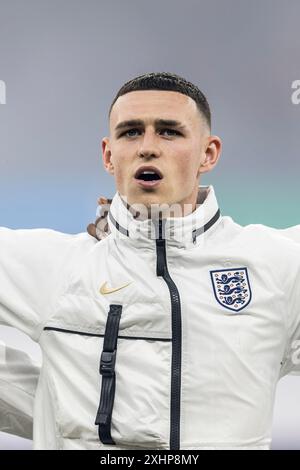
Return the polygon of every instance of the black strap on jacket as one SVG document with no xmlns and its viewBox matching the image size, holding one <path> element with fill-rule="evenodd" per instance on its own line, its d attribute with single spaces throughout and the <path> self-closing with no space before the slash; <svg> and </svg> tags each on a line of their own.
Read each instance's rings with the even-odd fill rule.
<svg viewBox="0 0 300 470">
<path fill-rule="evenodd" d="M 115 391 L 115 366 L 117 347 L 117 341 L 119 328 L 119 324 L 122 310 L 122 306 L 112 304 L 108 313 L 102 351 L 99 371 L 102 376 L 102 381 L 100 402 L 96 417 L 95 424 L 99 426 L 98 431 L 100 441 L 104 444 L 115 444 L 111 436 L 111 422 Z"/>
</svg>

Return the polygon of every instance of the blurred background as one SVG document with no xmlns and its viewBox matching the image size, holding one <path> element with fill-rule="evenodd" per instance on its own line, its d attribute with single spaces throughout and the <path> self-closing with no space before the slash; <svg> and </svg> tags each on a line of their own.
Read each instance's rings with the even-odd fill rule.
<svg viewBox="0 0 300 470">
<path fill-rule="evenodd" d="M 184 0 L 84 0 L 0 0 L 0 80 L 6 84 L 6 104 L 0 104 L 0 155 L 1 173 L 0 196 L 0 225 L 15 228 L 45 227 L 69 233 L 82 232 L 95 217 L 97 196 L 102 195 L 112 197 L 115 192 L 114 180 L 103 170 L 101 155 L 101 139 L 108 134 L 108 109 L 116 93 L 125 81 L 143 73 L 165 71 L 177 73 L 196 84 L 206 95 L 212 109 L 212 132 L 223 139 L 223 152 L 217 167 L 201 179 L 200 183 L 214 185 L 222 214 L 229 215 L 239 224 L 260 223 L 279 228 L 300 224 L 299 154 L 300 106 L 291 102 L 293 80 L 300 80 L 299 59 L 300 34 L 299 29 L 300 4 L 298 0 Z M 288 376 L 278 383 L 273 426 L 273 449 L 300 449 L 300 377 Z M 20 333 L 0 326 L 0 337 L 8 344 L 25 350 L 40 360 L 40 352 L 37 345 Z M 0 433 L 0 449 L 31 449 L 32 442 Z"/>
</svg>

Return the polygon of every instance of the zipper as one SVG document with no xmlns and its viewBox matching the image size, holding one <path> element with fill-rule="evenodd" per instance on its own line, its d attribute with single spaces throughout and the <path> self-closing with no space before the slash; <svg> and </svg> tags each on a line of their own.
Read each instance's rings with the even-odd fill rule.
<svg viewBox="0 0 300 470">
<path fill-rule="evenodd" d="M 122 306 L 120 305 L 111 304 L 108 314 L 104 339 L 100 363 L 99 372 L 102 376 L 100 401 L 95 421 L 95 425 L 98 425 L 98 430 L 99 440 L 104 444 L 116 445 L 111 435 L 111 422 L 114 403 L 116 384 L 115 364 L 116 364 L 117 345 L 119 326 L 122 310 Z"/>
<path fill-rule="evenodd" d="M 170 275 L 168 271 L 166 253 L 166 241 L 163 235 L 163 223 L 164 219 L 159 219 L 159 223 L 158 227 L 159 233 L 156 239 L 157 261 L 157 276 L 161 276 L 167 284 L 170 294 L 172 318 L 172 354 L 171 377 L 171 403 L 170 426 L 170 450 L 180 450 L 180 416 L 181 394 L 181 375 L 182 333 L 181 312 L 181 308 L 179 292 L 176 285 Z"/>
</svg>

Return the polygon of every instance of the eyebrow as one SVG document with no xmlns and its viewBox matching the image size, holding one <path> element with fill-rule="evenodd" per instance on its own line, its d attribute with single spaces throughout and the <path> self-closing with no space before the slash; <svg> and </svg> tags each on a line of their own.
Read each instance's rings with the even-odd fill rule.
<svg viewBox="0 0 300 470">
<path fill-rule="evenodd" d="M 180 121 L 169 119 L 156 119 L 154 122 L 155 126 L 159 127 L 164 126 L 174 127 L 179 128 L 183 130 L 187 127 L 180 122 Z M 121 122 L 115 127 L 115 131 L 117 131 L 126 128 L 136 126 L 142 126 L 144 125 L 144 121 L 139 119 L 136 119 L 132 120 L 126 120 Z"/>
</svg>

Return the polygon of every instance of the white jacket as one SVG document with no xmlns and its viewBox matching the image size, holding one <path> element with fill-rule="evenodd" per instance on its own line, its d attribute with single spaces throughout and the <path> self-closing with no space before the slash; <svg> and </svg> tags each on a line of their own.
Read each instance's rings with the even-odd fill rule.
<svg viewBox="0 0 300 470">
<path fill-rule="evenodd" d="M 28 354 L 23 351 L 7 346 L 4 342 L 0 341 L 0 431 L 20 436 L 31 440 L 33 435 L 32 431 L 33 421 L 32 422 L 34 400 L 40 368 L 38 363 L 31 358 Z"/>
<path fill-rule="evenodd" d="M 200 186 L 198 201 L 202 204 L 189 216 L 162 221 L 139 220 L 125 205 L 117 192 L 108 213 L 109 235 L 100 241 L 85 233 L 70 235 L 46 229 L 22 230 L 0 229 L 0 322 L 18 328 L 40 344 L 43 354 L 43 363 L 34 404 L 34 449 L 172 449 L 237 448 L 266 449 L 270 448 L 272 415 L 276 385 L 281 376 L 291 372 L 299 373 L 297 348 L 300 333 L 300 226 L 278 230 L 258 224 L 241 226 L 228 217 L 220 214 L 213 186 Z"/>
</svg>

